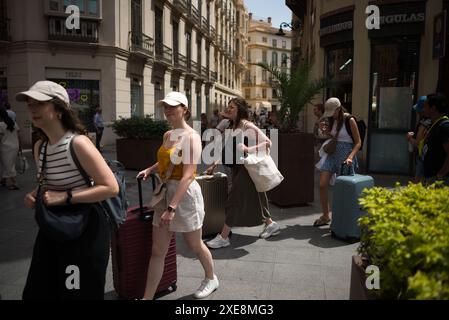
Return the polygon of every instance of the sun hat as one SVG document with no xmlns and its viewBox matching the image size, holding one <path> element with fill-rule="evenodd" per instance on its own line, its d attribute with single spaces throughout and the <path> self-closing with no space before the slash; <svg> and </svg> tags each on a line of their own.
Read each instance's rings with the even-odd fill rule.
<svg viewBox="0 0 449 320">
<path fill-rule="evenodd" d="M 187 98 L 183 93 L 177 92 L 172 92 L 168 94 L 167 94 L 165 98 L 164 99 L 157 102 L 157 107 L 161 107 L 165 104 L 169 105 L 170 106 L 177 106 L 182 104 L 183 105 L 188 108 L 188 102 Z"/>
<path fill-rule="evenodd" d="M 30 98 L 39 101 L 43 102 L 45 101 L 49 101 L 55 98 L 63 101 L 70 108 L 70 101 L 69 96 L 65 88 L 58 84 L 54 82 L 50 81 L 38 81 L 27 91 L 21 92 L 16 95 L 16 100 L 20 102 L 26 102 Z"/>
<path fill-rule="evenodd" d="M 323 115 L 323 117 L 332 117 L 337 109 L 340 107 L 341 107 L 341 103 L 339 99 L 337 98 L 331 98 L 327 100 L 324 107 L 325 107 L 325 111 Z"/>
</svg>

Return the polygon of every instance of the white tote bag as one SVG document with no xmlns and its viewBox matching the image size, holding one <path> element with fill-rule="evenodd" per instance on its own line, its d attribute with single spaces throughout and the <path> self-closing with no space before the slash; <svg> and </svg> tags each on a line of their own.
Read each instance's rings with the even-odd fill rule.
<svg viewBox="0 0 449 320">
<path fill-rule="evenodd" d="M 278 186 L 282 182 L 284 178 L 276 166 L 272 158 L 269 153 L 265 154 L 248 154 L 247 157 L 242 159 L 245 167 L 255 185 L 257 192 L 266 192 L 271 190 Z"/>
</svg>

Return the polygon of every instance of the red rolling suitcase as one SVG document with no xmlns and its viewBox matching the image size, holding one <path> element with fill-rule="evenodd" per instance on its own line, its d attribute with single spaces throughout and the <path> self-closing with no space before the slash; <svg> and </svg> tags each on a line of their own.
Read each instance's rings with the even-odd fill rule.
<svg viewBox="0 0 449 320">
<path fill-rule="evenodd" d="M 112 255 L 113 277 L 114 287 L 120 298 L 127 299 L 139 299 L 143 297 L 146 283 L 148 267 L 151 255 L 152 247 L 152 220 L 154 211 L 150 208 L 143 205 L 141 179 L 138 179 L 139 197 L 139 206 L 128 208 L 126 221 L 112 237 Z M 165 266 L 163 275 L 156 293 L 176 290 L 177 274 L 176 249 L 175 237 L 173 235 L 165 261 Z M 154 191 L 154 178 L 152 175 L 153 189 Z"/>
</svg>

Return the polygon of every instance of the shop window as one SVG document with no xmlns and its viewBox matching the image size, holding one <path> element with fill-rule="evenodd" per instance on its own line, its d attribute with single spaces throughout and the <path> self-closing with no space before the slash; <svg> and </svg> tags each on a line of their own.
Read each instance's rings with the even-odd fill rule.
<svg viewBox="0 0 449 320">
<path fill-rule="evenodd" d="M 278 54 L 277 52 L 273 52 L 272 55 L 272 65 L 274 66 L 278 66 Z"/>
<path fill-rule="evenodd" d="M 56 12 L 61 13 L 65 13 L 68 6 L 72 5 L 76 5 L 79 9 L 82 16 L 96 17 L 101 17 L 100 10 L 100 0 L 46 0 L 46 13 Z"/>
<path fill-rule="evenodd" d="M 352 91 L 353 83 L 352 85 L 353 71 L 353 47 L 352 44 L 329 49 L 326 52 L 326 77 L 334 82 L 334 86 L 333 86 L 327 90 L 327 97 L 338 97 L 346 109 L 350 112 L 352 111 Z"/>
<path fill-rule="evenodd" d="M 89 132 L 94 132 L 93 119 L 97 107 L 100 106 L 100 97 L 99 80 L 82 80 L 60 79 L 47 79 L 49 80 L 58 83 L 66 89 L 69 95 L 71 106 L 77 113 L 80 119 Z M 104 106 L 105 109 L 108 106 Z"/>
<path fill-rule="evenodd" d="M 407 132 L 414 128 L 411 107 L 416 99 L 417 93 L 419 62 L 419 53 L 420 43 L 417 38 L 401 38 L 385 39 L 381 42 L 375 42 L 372 46 L 370 120 L 369 131 L 370 139 L 368 164 L 370 171 L 383 173 L 410 174 L 410 155 L 408 151 L 408 142 L 404 137 Z"/>
<path fill-rule="evenodd" d="M 249 89 L 245 89 L 245 99 L 249 100 L 250 98 L 251 100 L 251 90 Z"/>
</svg>

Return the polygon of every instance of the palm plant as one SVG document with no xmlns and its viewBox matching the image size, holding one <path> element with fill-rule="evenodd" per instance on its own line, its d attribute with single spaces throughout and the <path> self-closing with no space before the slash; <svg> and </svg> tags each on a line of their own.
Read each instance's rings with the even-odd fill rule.
<svg viewBox="0 0 449 320">
<path fill-rule="evenodd" d="M 306 105 L 311 102 L 316 95 L 324 88 L 329 86 L 330 82 L 324 78 L 313 80 L 311 78 L 312 62 L 305 61 L 291 74 L 287 74 L 282 68 L 264 63 L 252 64 L 260 67 L 268 72 L 273 76 L 275 80 L 273 85 L 273 89 L 277 90 L 278 97 L 281 105 L 278 118 L 280 122 L 282 132 L 291 132 L 296 130 L 297 123 L 299 118 L 299 114 Z"/>
</svg>

